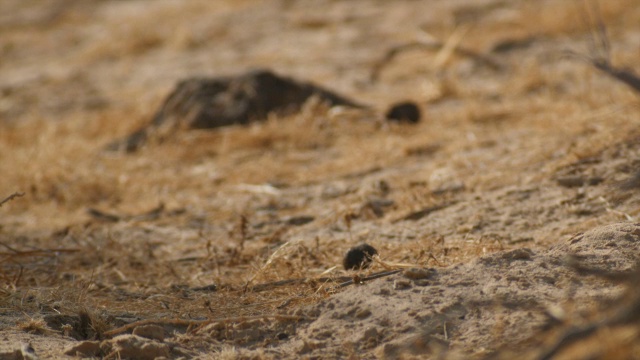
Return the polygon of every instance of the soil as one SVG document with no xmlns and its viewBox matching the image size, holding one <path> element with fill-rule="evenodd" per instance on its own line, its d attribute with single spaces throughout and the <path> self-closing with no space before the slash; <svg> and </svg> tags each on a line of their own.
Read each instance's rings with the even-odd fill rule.
<svg viewBox="0 0 640 360">
<path fill-rule="evenodd" d="M 93 357 L 118 358 L 280 359 L 284 358 L 433 359 L 636 359 L 640 353 L 639 297 L 636 265 L 640 248 L 638 176 L 640 152 L 640 111 L 636 90 L 591 65 L 605 55 L 620 70 L 636 63 L 640 26 L 640 7 L 632 0 L 593 2 L 493 0 L 425 1 L 330 0 L 278 1 L 121 1 L 11 0 L 2 2 L 0 24 L 0 199 L 12 195 L 0 208 L 0 359 Z M 260 68 L 332 91 L 367 107 L 332 106 L 313 96 L 293 113 L 270 113 L 263 121 L 208 129 L 178 129 L 160 142 L 149 141 L 133 153 L 106 151 L 105 147 L 147 125 L 176 85 L 188 78 L 234 76 Z M 368 267 L 345 271 L 342 261 L 348 250 L 365 242 L 378 250 Z M 409 102 L 418 105 L 419 121 L 387 121 L 390 106 Z M 598 20 L 606 26 L 610 55 L 598 36 Z"/>
</svg>

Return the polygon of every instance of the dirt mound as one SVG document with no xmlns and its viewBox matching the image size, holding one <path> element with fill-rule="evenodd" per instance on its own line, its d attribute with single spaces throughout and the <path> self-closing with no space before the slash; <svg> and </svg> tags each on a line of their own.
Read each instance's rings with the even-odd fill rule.
<svg viewBox="0 0 640 360">
<path fill-rule="evenodd" d="M 252 121 L 264 121 L 269 114 L 283 116 L 298 111 L 307 100 L 314 96 L 320 101 L 332 106 L 364 107 L 355 102 L 318 86 L 278 75 L 268 70 L 255 70 L 239 76 L 211 78 L 193 78 L 179 82 L 152 119 L 150 124 L 132 134 L 125 139 L 111 144 L 107 147 L 112 150 L 123 148 L 127 151 L 133 151 L 140 147 L 149 136 L 161 139 L 180 129 L 210 129 L 237 124 L 247 124 Z"/>
<path fill-rule="evenodd" d="M 597 277 L 579 275 L 568 259 L 576 256 L 584 266 L 611 271 L 628 271 L 636 265 L 640 242 L 640 224 L 616 224 L 597 228 L 573 238 L 546 251 L 534 251 L 524 248 L 484 256 L 470 263 L 441 269 L 409 269 L 400 274 L 352 287 L 308 309 L 307 314 L 318 314 L 317 319 L 299 331 L 292 340 L 299 355 L 346 357 L 350 354 L 369 354 L 394 359 L 403 354 L 440 354 L 454 348 L 453 354 L 482 355 L 499 348 L 531 346 L 532 337 L 543 330 L 548 331 L 560 323 L 553 313 L 592 310 L 607 300 L 611 301 L 621 293 L 622 288 Z"/>
</svg>

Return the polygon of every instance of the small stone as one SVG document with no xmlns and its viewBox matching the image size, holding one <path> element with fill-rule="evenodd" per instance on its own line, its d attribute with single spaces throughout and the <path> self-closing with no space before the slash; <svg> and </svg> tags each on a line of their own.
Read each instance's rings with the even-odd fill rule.
<svg viewBox="0 0 640 360">
<path fill-rule="evenodd" d="M 418 123 L 421 115 L 418 107 L 415 103 L 411 102 L 403 102 L 401 103 L 395 104 L 390 108 L 386 114 L 387 121 L 403 122 L 412 123 Z"/>
<path fill-rule="evenodd" d="M 297 216 L 295 217 L 291 217 L 286 220 L 287 225 L 297 226 L 301 226 L 312 222 L 316 219 L 312 216 Z"/>
<path fill-rule="evenodd" d="M 343 260 L 343 265 L 346 270 L 352 270 L 363 269 L 368 267 L 371 261 L 372 256 L 378 254 L 377 250 L 368 244 L 365 243 L 354 247 L 348 250 Z"/>
</svg>

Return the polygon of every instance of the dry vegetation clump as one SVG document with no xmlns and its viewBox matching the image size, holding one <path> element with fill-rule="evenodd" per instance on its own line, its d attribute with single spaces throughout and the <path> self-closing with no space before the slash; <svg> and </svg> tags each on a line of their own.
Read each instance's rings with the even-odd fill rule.
<svg viewBox="0 0 640 360">
<path fill-rule="evenodd" d="M 17 324 L 21 330 L 26 332 L 40 335 L 44 335 L 53 333 L 53 331 L 47 327 L 46 322 L 42 319 L 30 319 L 27 321 L 21 322 Z"/>
</svg>

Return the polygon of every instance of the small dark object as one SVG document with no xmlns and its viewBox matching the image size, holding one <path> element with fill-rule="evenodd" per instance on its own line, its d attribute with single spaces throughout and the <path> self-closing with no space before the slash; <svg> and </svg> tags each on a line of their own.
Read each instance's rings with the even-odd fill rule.
<svg viewBox="0 0 640 360">
<path fill-rule="evenodd" d="M 527 37 L 525 38 L 511 38 L 500 41 L 491 48 L 491 53 L 497 53 L 502 54 L 507 53 L 512 51 L 525 49 L 531 46 L 537 39 L 534 37 Z"/>
<path fill-rule="evenodd" d="M 122 217 L 120 216 L 104 212 L 100 210 L 92 208 L 88 208 L 87 213 L 91 216 L 102 221 L 115 222 L 122 220 Z"/>
<path fill-rule="evenodd" d="M 352 248 L 347 252 L 343 260 L 343 265 L 346 270 L 354 270 L 362 268 L 367 268 L 371 261 L 372 256 L 378 254 L 377 250 L 368 244 L 364 243 L 364 244 L 359 245 Z"/>
<path fill-rule="evenodd" d="M 0 207 L 5 203 L 12 200 L 17 197 L 21 197 L 25 195 L 25 193 L 21 192 L 14 192 L 14 193 L 10 195 L 1 201 L 0 202 Z"/>
<path fill-rule="evenodd" d="M 207 292 L 213 292 L 217 291 L 217 285 L 213 284 L 204 286 L 198 287 L 196 287 L 191 289 L 192 291 Z"/>
<path fill-rule="evenodd" d="M 157 207 L 149 211 L 139 215 L 120 215 L 109 213 L 93 208 L 88 208 L 87 213 L 94 218 L 102 221 L 115 222 L 130 220 L 145 221 L 154 220 L 160 217 L 163 213 L 165 209 L 165 205 L 161 202 Z"/>
<path fill-rule="evenodd" d="M 295 216 L 297 217 L 292 217 L 286 220 L 287 225 L 297 226 L 301 226 L 309 223 L 314 221 L 316 219 L 312 216 Z"/>
<path fill-rule="evenodd" d="M 403 102 L 394 105 L 390 108 L 386 114 L 387 120 L 392 121 L 414 123 L 418 123 L 421 115 L 418 107 L 415 103 L 411 102 Z"/>
<path fill-rule="evenodd" d="M 413 212 L 399 219 L 400 220 L 404 220 L 417 221 L 434 212 L 445 208 L 456 203 L 454 202 L 439 204 L 427 207 L 418 211 Z"/>
<path fill-rule="evenodd" d="M 599 9 L 592 4 L 591 6 L 587 5 L 587 10 L 595 14 L 595 18 L 591 18 L 591 14 L 587 17 L 593 19 L 589 25 L 593 28 L 592 35 L 590 40 L 591 56 L 586 56 L 569 51 L 568 55 L 572 56 L 585 61 L 598 70 L 630 87 L 637 92 L 640 91 L 640 76 L 636 74 L 633 70 L 621 68 L 613 65 L 611 57 L 611 46 L 605 25 L 601 15 Z"/>
</svg>

